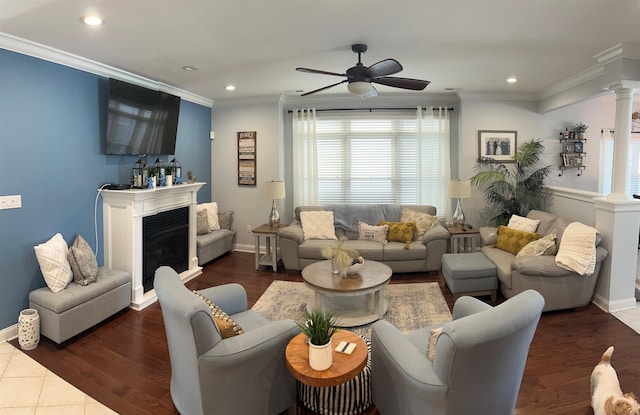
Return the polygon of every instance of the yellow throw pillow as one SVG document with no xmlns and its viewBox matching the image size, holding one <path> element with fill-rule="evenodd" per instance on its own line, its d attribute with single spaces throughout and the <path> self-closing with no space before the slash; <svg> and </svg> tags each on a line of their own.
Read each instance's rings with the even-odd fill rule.
<svg viewBox="0 0 640 415">
<path fill-rule="evenodd" d="M 500 226 L 498 230 L 498 238 L 494 247 L 511 253 L 517 255 L 519 251 L 529 243 L 540 238 L 540 234 L 521 231 L 504 226 Z"/>
<path fill-rule="evenodd" d="M 204 301 L 209 307 L 220 334 L 223 339 L 239 335 L 244 333 L 244 330 L 226 313 L 210 300 L 194 289 L 193 293 Z"/>
<path fill-rule="evenodd" d="M 387 239 L 390 243 L 392 241 L 405 242 L 404 249 L 409 249 L 409 245 L 413 239 L 413 237 L 416 227 L 415 223 L 411 222 L 394 222 L 380 221 L 376 226 L 381 226 L 388 225 Z"/>
</svg>

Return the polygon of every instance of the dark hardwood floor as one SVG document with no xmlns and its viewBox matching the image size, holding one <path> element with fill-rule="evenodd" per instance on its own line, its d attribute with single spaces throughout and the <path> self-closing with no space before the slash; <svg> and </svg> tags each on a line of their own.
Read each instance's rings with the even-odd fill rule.
<svg viewBox="0 0 640 415">
<path fill-rule="evenodd" d="M 60 347 L 44 337 L 36 349 L 26 353 L 81 390 L 121 414 L 176 414 L 169 391 L 170 369 L 168 353 L 160 306 L 156 303 L 139 312 L 128 310 L 121 312 L 90 330 L 68 341 Z M 516 414 L 539 415 L 567 414 L 572 415 L 591 415 L 589 383 L 590 372 L 608 346 L 615 345 L 612 363 L 618 372 L 623 391 L 634 392 L 640 396 L 640 360 L 636 355 L 640 350 L 640 336 L 615 318 L 592 305 L 578 311 L 551 312 L 543 314 L 531 346 L 517 404 Z M 252 306 L 273 280 L 302 281 L 298 273 L 288 273 L 282 269 L 275 273 L 265 266 L 255 272 L 253 254 L 237 252 L 225 256 L 207 265 L 202 275 L 187 284 L 190 289 L 199 289 L 230 282 L 238 282 L 246 288 Z M 435 281 L 440 283 L 449 307 L 453 306 L 453 297 L 436 274 L 398 274 L 393 277 L 392 283 L 405 283 Z M 370 408 L 366 414 L 379 414 L 375 408 Z M 489 358 L 501 359 L 498 354 Z M 295 414 L 293 407 L 287 414 Z M 18 347 L 16 339 L 11 343 Z"/>
</svg>

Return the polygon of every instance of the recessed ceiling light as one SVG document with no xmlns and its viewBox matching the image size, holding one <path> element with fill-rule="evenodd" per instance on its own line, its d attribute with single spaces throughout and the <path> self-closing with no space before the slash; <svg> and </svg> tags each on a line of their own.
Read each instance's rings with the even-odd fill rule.
<svg viewBox="0 0 640 415">
<path fill-rule="evenodd" d="M 235 86 L 233 85 L 227 85 L 225 88 L 225 90 L 229 91 L 233 91 L 235 90 Z"/>
<path fill-rule="evenodd" d="M 182 69 L 186 71 L 196 71 L 198 68 L 194 66 L 188 65 L 187 66 L 183 66 Z"/>
<path fill-rule="evenodd" d="M 85 24 L 91 26 L 98 26 L 102 24 L 104 24 L 104 20 L 100 17 L 96 15 L 89 15 L 81 17 L 81 21 Z"/>
<path fill-rule="evenodd" d="M 519 80 L 515 77 L 509 77 L 508 79 L 507 77 L 507 82 L 510 83 L 515 83 Z"/>
</svg>

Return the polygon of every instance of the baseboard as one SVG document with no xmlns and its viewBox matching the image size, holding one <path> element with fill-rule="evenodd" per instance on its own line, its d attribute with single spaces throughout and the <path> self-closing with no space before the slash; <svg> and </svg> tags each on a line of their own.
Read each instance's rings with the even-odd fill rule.
<svg viewBox="0 0 640 415">
<path fill-rule="evenodd" d="M 632 297 L 624 299 L 611 302 L 605 298 L 597 294 L 595 294 L 592 300 L 594 304 L 607 313 L 612 313 L 636 308 L 636 298 Z"/>
<path fill-rule="evenodd" d="M 17 323 L 4 329 L 0 330 L 0 342 L 11 340 L 17 337 L 18 335 L 18 325 Z"/>
</svg>

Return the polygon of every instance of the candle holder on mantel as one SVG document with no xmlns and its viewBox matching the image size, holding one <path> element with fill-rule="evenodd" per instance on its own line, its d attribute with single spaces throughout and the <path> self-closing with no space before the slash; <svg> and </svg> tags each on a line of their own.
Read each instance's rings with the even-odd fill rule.
<svg viewBox="0 0 640 415">
<path fill-rule="evenodd" d="M 182 178 L 182 168 L 181 164 L 177 161 L 175 157 L 171 160 L 170 165 L 172 167 L 173 175 L 173 180 L 174 184 L 181 184 L 183 183 Z"/>
<path fill-rule="evenodd" d="M 132 168 L 131 181 L 132 187 L 138 189 L 143 188 L 144 184 L 143 182 L 145 178 L 144 174 L 146 167 L 146 161 L 143 160 L 143 158 L 139 158 Z"/>
</svg>

